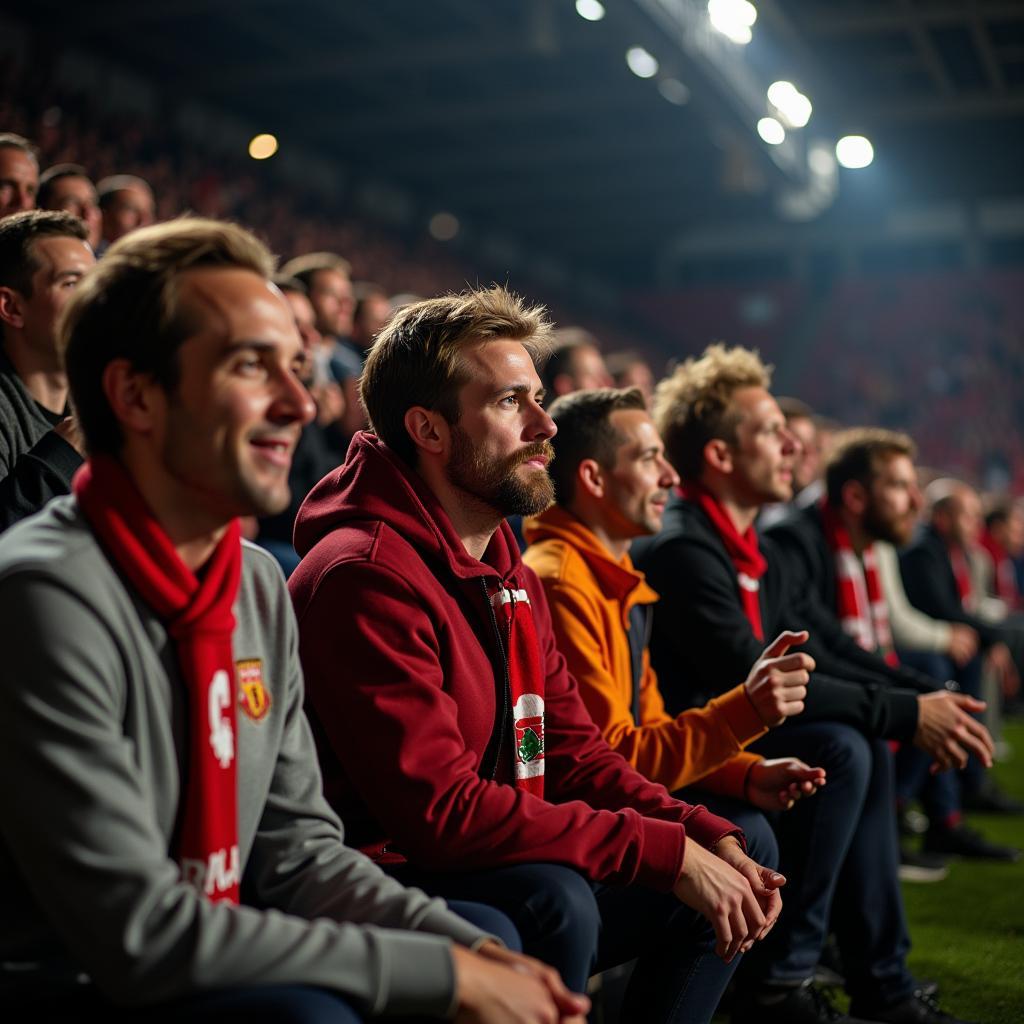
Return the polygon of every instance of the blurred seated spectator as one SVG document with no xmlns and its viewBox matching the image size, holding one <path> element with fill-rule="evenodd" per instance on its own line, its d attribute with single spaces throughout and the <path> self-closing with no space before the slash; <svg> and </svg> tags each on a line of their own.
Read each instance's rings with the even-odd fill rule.
<svg viewBox="0 0 1024 1024">
<path fill-rule="evenodd" d="M 119 174 L 103 178 L 97 185 L 98 200 L 102 216 L 102 237 L 101 248 L 105 248 L 131 231 L 153 224 L 156 218 L 155 202 L 152 188 L 145 180 L 137 176 L 126 174 Z"/>
<path fill-rule="evenodd" d="M 102 240 L 102 215 L 99 208 L 97 191 L 85 168 L 76 164 L 65 163 L 51 166 L 41 175 L 37 197 L 37 204 L 40 209 L 65 211 L 81 219 L 86 225 L 88 242 L 96 253 Z"/>
<path fill-rule="evenodd" d="M 596 338 L 590 332 L 578 327 L 567 327 L 554 330 L 552 348 L 543 366 L 542 377 L 549 400 L 579 390 L 613 386 L 613 382 L 606 366 Z"/>
<path fill-rule="evenodd" d="M 650 409 L 656 383 L 656 378 L 649 361 L 636 350 L 620 350 L 609 354 L 605 360 L 607 369 L 613 380 L 614 386 L 620 388 L 637 388 L 641 393 L 648 408 Z"/>
<path fill-rule="evenodd" d="M 11 132 L 2 132 L 0 136 L 0 219 L 16 213 L 33 209 L 36 204 L 36 195 L 39 183 L 39 164 L 36 148 L 26 138 Z"/>
<path fill-rule="evenodd" d="M 1019 501 L 1002 500 L 992 506 L 985 516 L 985 527 L 979 541 L 991 560 L 990 593 L 1005 603 L 1009 611 L 1018 611 L 1024 610 L 1024 596 L 1021 592 L 1015 563 L 1024 555 L 1024 505 Z"/>
<path fill-rule="evenodd" d="M 380 330 L 392 315 L 392 304 L 385 289 L 375 283 L 361 282 L 354 285 L 355 306 L 353 314 L 352 340 L 356 348 L 363 353 L 367 351 Z"/>
<path fill-rule="evenodd" d="M 84 274 L 96 263 L 86 240 L 86 225 L 70 213 L 33 210 L 12 215 L 0 222 L 0 391 L 0 531 L 42 508 L 53 496 L 69 493 L 72 476 L 81 464 L 84 448 L 77 424 L 68 405 L 68 385 L 57 343 L 56 323 L 60 313 Z"/>
</svg>

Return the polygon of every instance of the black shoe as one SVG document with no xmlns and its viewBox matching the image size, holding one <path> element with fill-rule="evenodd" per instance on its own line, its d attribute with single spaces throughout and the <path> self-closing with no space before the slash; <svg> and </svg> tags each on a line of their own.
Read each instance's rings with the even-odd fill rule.
<svg viewBox="0 0 1024 1024">
<path fill-rule="evenodd" d="M 834 935 L 830 934 L 825 941 L 813 978 L 814 983 L 820 987 L 825 988 L 841 989 L 845 987 L 845 970 L 840 952 Z"/>
<path fill-rule="evenodd" d="M 923 852 L 942 854 L 974 859 L 982 859 L 1014 863 L 1020 859 L 1021 851 L 1014 847 L 1000 845 L 987 840 L 982 834 L 961 824 L 954 827 L 942 827 L 930 829 L 923 840 Z"/>
<path fill-rule="evenodd" d="M 947 877 L 948 869 L 945 859 L 940 855 L 923 851 L 917 852 L 901 847 L 898 873 L 901 880 L 905 882 L 932 883 L 941 881 Z"/>
<path fill-rule="evenodd" d="M 732 1024 L 854 1024 L 849 1017 L 839 1012 L 832 1004 L 828 996 L 816 987 L 811 978 L 796 986 L 763 986 L 738 995 L 733 1007 L 731 1018 Z"/>
<path fill-rule="evenodd" d="M 851 1024 L 970 1024 L 972 1023 L 955 1017 L 941 1010 L 933 997 L 924 994 L 919 990 L 900 1002 L 884 1009 L 874 1010 L 859 1007 L 856 1003 L 851 1004 Z"/>
<path fill-rule="evenodd" d="M 989 779 L 979 791 L 972 794 L 964 793 L 962 799 L 963 809 L 972 812 L 1004 815 L 1024 815 L 1024 803 L 1012 797 Z"/>
</svg>

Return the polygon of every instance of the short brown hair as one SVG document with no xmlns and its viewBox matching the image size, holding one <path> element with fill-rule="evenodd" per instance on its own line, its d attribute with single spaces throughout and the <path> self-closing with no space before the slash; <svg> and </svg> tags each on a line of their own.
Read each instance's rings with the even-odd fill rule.
<svg viewBox="0 0 1024 1024">
<path fill-rule="evenodd" d="M 413 303 L 397 311 L 372 344 L 359 382 L 359 393 L 373 431 L 395 452 L 412 465 L 416 463 L 416 448 L 403 423 L 407 411 L 417 405 L 440 412 L 450 424 L 459 421 L 458 392 L 469 379 L 459 357 L 463 348 L 476 342 L 505 339 L 522 342 L 535 360 L 544 353 L 552 329 L 543 306 L 528 307 L 523 298 L 496 284 L 490 288 L 454 293 Z"/>
<path fill-rule="evenodd" d="M 825 469 L 826 492 L 829 504 L 836 507 L 841 506 L 843 486 L 850 481 L 857 481 L 867 487 L 879 469 L 879 464 L 897 455 L 903 455 L 913 459 L 916 454 L 916 446 L 907 434 L 879 428 L 852 428 L 837 434 L 831 446 Z"/>
<path fill-rule="evenodd" d="M 190 270 L 205 268 L 243 268 L 269 279 L 274 270 L 274 258 L 260 241 L 237 225 L 199 218 L 185 217 L 132 232 L 112 245 L 101 262 L 83 280 L 68 303 L 59 326 L 59 344 L 64 351 L 71 396 L 90 452 L 118 453 L 122 442 L 122 431 L 102 388 L 104 368 L 115 359 L 128 359 L 135 370 L 150 374 L 170 394 L 176 389 L 179 380 L 178 347 L 197 329 L 194 317 L 179 302 L 180 275 Z"/>
<path fill-rule="evenodd" d="M 734 392 L 745 387 L 769 387 L 773 368 L 763 363 L 757 351 L 738 347 L 728 348 L 722 344 L 711 344 L 699 358 L 689 358 L 658 384 L 655 393 L 652 415 L 666 448 L 666 456 L 683 479 L 697 481 L 702 474 L 704 462 L 703 450 L 709 440 L 718 438 L 731 442 L 735 440 L 740 415 L 729 407 Z"/>
<path fill-rule="evenodd" d="M 614 464 L 617 449 L 626 438 L 610 424 L 611 414 L 619 410 L 646 410 L 646 403 L 640 390 L 634 387 L 625 389 L 601 388 L 574 392 L 560 397 L 550 406 L 549 413 L 559 430 L 551 440 L 556 456 L 550 468 L 550 474 L 555 485 L 555 501 L 564 507 L 571 503 L 575 495 L 576 474 L 580 463 L 586 459 L 594 459 L 603 467 L 607 468 Z"/>
<path fill-rule="evenodd" d="M 10 215 L 0 220 L 0 286 L 9 287 L 29 299 L 32 294 L 32 278 L 41 265 L 34 251 L 34 242 L 45 237 L 69 237 L 87 241 L 87 229 L 80 219 L 65 211 L 30 210 Z"/>
<path fill-rule="evenodd" d="M 71 163 L 62 163 L 50 167 L 41 174 L 36 199 L 39 208 L 46 209 L 51 201 L 55 183 L 66 178 L 81 178 L 93 185 L 87 171 L 83 166 Z"/>
<path fill-rule="evenodd" d="M 351 276 L 351 264 L 341 256 L 331 252 L 315 252 L 293 258 L 283 265 L 280 271 L 282 275 L 298 279 L 309 289 L 312 285 L 316 273 L 324 271 L 336 271 L 347 277 Z"/>
</svg>

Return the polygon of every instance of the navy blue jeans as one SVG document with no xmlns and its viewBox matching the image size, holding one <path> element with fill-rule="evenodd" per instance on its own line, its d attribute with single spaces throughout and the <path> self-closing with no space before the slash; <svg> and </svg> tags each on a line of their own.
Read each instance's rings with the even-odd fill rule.
<svg viewBox="0 0 1024 1024">
<path fill-rule="evenodd" d="M 898 847 L 894 812 L 893 758 L 886 741 L 870 740 L 848 725 L 826 722 L 802 722 L 792 719 L 751 746 L 765 757 L 795 756 L 827 771 L 827 784 L 812 797 L 798 801 L 793 809 L 777 816 L 776 829 L 780 851 L 780 871 L 787 877 L 780 920 L 768 937 L 749 954 L 747 968 L 759 981 L 790 983 L 812 977 L 831 923 L 840 942 L 850 994 L 870 1005 L 885 1005 L 899 1001 L 913 990 L 913 980 L 905 965 L 909 942 L 898 877 Z"/>
<path fill-rule="evenodd" d="M 621 887 L 593 884 L 572 868 L 548 863 L 533 863 L 457 873 L 424 872 L 405 865 L 388 869 L 404 883 L 417 886 L 430 893 L 488 904 L 509 915 L 521 935 L 524 951 L 556 967 L 571 991 L 583 992 L 590 974 L 639 958 L 623 999 L 622 1021 L 700 1023 L 709 1021 L 739 960 L 727 965 L 714 954 L 715 938 L 710 923 L 673 896 L 637 885 Z"/>
<path fill-rule="evenodd" d="M 958 815 L 962 809 L 962 791 L 977 792 L 985 779 L 985 768 L 975 756 L 970 757 L 964 771 L 946 771 L 933 775 L 930 770 L 933 759 L 925 752 L 906 742 L 901 747 L 896 759 L 897 797 L 901 804 L 919 798 L 927 816 L 938 825 L 953 815 Z M 981 698 L 981 657 L 977 656 L 962 667 L 958 667 L 946 656 L 934 653 L 900 651 L 899 655 L 901 662 L 911 666 L 941 682 L 954 678 L 963 692 L 975 697 Z"/>
</svg>

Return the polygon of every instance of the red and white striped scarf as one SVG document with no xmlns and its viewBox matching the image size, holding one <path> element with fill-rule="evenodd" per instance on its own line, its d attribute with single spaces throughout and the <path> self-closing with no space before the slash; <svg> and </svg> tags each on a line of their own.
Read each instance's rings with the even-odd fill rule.
<svg viewBox="0 0 1024 1024">
<path fill-rule="evenodd" d="M 859 558 L 853 548 L 848 532 L 835 509 L 826 502 L 821 505 L 824 531 L 827 542 L 834 555 L 837 579 L 837 614 L 843 629 L 864 649 L 881 654 L 889 665 L 899 664 L 894 650 L 887 605 L 881 586 L 873 545 L 866 545 Z"/>
</svg>

